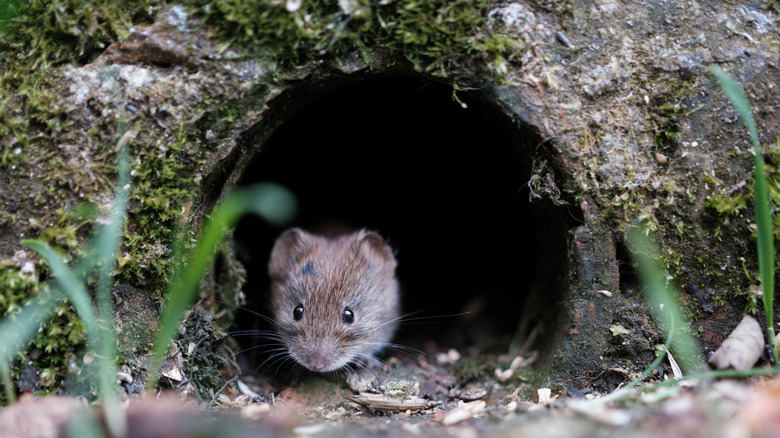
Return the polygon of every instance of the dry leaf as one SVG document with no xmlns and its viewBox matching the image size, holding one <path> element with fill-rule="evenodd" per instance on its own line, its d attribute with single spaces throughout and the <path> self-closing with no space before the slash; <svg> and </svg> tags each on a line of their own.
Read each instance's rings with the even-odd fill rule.
<svg viewBox="0 0 780 438">
<path fill-rule="evenodd" d="M 360 394 L 349 397 L 350 400 L 362 405 L 376 410 L 393 411 L 404 411 L 408 410 L 415 411 L 432 407 L 441 403 L 432 401 L 413 396 L 399 398 L 388 396 L 384 394 L 380 394 L 361 392 Z"/>
<path fill-rule="evenodd" d="M 710 365 L 717 370 L 722 370 L 732 368 L 736 370 L 745 370 L 751 368 L 757 361 L 763 352 L 764 342 L 762 330 L 758 322 L 752 316 L 745 316 L 729 336 L 725 339 L 709 360 Z"/>
</svg>

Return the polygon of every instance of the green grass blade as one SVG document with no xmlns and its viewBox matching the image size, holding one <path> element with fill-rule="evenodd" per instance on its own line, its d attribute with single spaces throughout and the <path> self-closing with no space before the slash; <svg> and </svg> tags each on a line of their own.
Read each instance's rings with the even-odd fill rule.
<svg viewBox="0 0 780 438">
<path fill-rule="evenodd" d="M 63 295 L 59 290 L 51 293 L 41 293 L 28 303 L 17 313 L 5 317 L 0 323 L 0 364 L 10 364 L 18 351 L 24 347 L 37 332 L 41 326 L 49 320 L 53 314 L 59 300 Z"/>
<path fill-rule="evenodd" d="M 99 315 L 106 325 L 101 332 L 101 339 L 108 341 L 109 336 L 112 342 L 106 342 L 102 353 L 107 355 L 115 352 L 113 321 L 114 315 L 114 306 L 111 291 L 113 277 L 111 273 L 115 266 L 115 258 L 120 242 L 123 227 L 127 201 L 129 194 L 129 159 L 126 147 L 122 148 L 119 154 L 117 189 L 113 207 L 107 220 L 107 224 L 101 228 L 96 238 L 96 244 L 98 264 L 98 279 L 97 296 Z"/>
<path fill-rule="evenodd" d="M 155 344 L 154 352 L 147 380 L 148 387 L 152 388 L 156 385 L 163 356 L 174 336 L 186 310 L 191 304 L 196 295 L 201 281 L 220 243 L 242 215 L 251 212 L 257 213 L 272 223 L 281 224 L 291 219 L 296 209 L 296 201 L 292 194 L 277 185 L 260 183 L 249 187 L 237 190 L 226 197 L 222 203 L 218 205 L 204 223 L 201 233 L 192 254 L 188 259 L 173 263 L 181 267 L 174 270 L 166 297 L 166 305 Z"/>
<path fill-rule="evenodd" d="M 113 207 L 107 219 L 107 223 L 101 227 L 96 237 L 95 244 L 98 269 L 97 299 L 99 336 L 96 347 L 100 364 L 98 368 L 98 388 L 105 406 L 107 423 L 114 436 L 124 436 L 126 427 L 123 414 L 119 405 L 116 392 L 117 360 L 115 323 L 114 318 L 115 310 L 112 293 L 112 277 L 111 273 L 115 266 L 115 257 L 120 244 L 129 193 L 130 167 L 127 146 L 122 146 L 118 152 L 117 179 L 117 187 Z"/>
<path fill-rule="evenodd" d="M 9 364 L 4 362 L 0 362 L 0 374 L 2 378 L 2 382 L 7 404 L 13 404 L 16 402 L 16 398 L 10 373 Z"/>
<path fill-rule="evenodd" d="M 637 227 L 629 231 L 629 240 L 632 251 L 632 257 L 638 265 L 638 269 L 641 282 L 646 288 L 647 292 L 646 297 L 655 319 L 668 331 L 667 342 L 674 354 L 675 359 L 680 363 L 685 374 L 701 372 L 706 369 L 702 354 L 694 337 L 687 331 L 682 328 L 687 324 L 677 300 L 667 286 L 665 273 L 658 264 L 654 255 L 656 251 L 650 240 L 646 229 Z"/>
<path fill-rule="evenodd" d="M 22 241 L 23 244 L 36 251 L 45 259 L 49 266 L 57 283 L 73 305 L 83 322 L 90 342 L 96 342 L 98 337 L 97 324 L 96 316 L 88 294 L 81 279 L 79 279 L 75 272 L 62 262 L 56 252 L 47 244 L 41 241 L 28 239 Z"/>
<path fill-rule="evenodd" d="M 754 154 L 755 172 L 754 177 L 755 219 L 757 227 L 757 243 L 760 274 L 762 286 L 764 311 L 766 319 L 768 342 L 772 346 L 775 363 L 780 363 L 780 358 L 775 340 L 773 314 L 775 259 L 774 239 L 771 208 L 768 191 L 768 185 L 765 173 L 764 162 L 756 127 L 750 104 L 744 92 L 738 83 L 719 67 L 713 67 L 712 71 L 721 88 L 737 111 L 750 134 Z"/>
<path fill-rule="evenodd" d="M 64 438 L 105 438 L 116 437 L 119 435 L 110 435 L 104 434 L 104 430 L 100 423 L 99 419 L 89 413 L 81 413 L 74 416 L 71 416 L 66 424 Z"/>
<path fill-rule="evenodd" d="M 753 118 L 750 104 L 744 92 L 739 84 L 729 75 L 719 67 L 713 66 L 712 71 L 724 93 L 730 101 L 737 111 L 750 134 L 752 143 L 755 149 L 759 144 L 756 126 Z M 760 152 L 759 148 L 756 152 Z"/>
<path fill-rule="evenodd" d="M 124 417 L 117 402 L 116 387 L 116 343 L 114 321 L 114 308 L 111 287 L 112 278 L 111 273 L 114 267 L 116 253 L 119 245 L 129 193 L 129 159 L 126 147 L 122 147 L 119 152 L 118 169 L 118 186 L 113 207 L 107 219 L 107 223 L 101 227 L 94 241 L 94 254 L 87 257 L 79 267 L 83 275 L 78 275 L 62 262 L 54 250 L 44 242 L 26 239 L 23 243 L 40 254 L 49 264 L 56 282 L 74 306 L 84 324 L 90 344 L 97 351 L 98 365 L 97 385 L 100 397 L 104 403 L 108 426 L 117 437 L 123 435 L 125 430 Z M 83 280 L 96 263 L 98 270 L 97 301 L 98 313 L 94 311 Z"/>
</svg>

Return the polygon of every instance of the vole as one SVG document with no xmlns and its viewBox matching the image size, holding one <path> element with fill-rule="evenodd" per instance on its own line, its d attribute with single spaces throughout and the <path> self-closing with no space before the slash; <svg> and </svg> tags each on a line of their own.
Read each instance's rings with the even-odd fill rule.
<svg viewBox="0 0 780 438">
<path fill-rule="evenodd" d="M 395 273 L 397 263 L 391 248 L 378 233 L 363 230 L 335 237 L 315 235 L 298 228 L 292 228 L 282 233 L 275 242 L 268 265 L 271 282 L 271 307 L 277 332 L 288 353 L 297 363 L 315 372 L 325 372 L 348 368 L 350 363 L 362 366 L 375 360 L 373 356 L 386 346 L 395 332 L 399 313 L 399 288 Z"/>
</svg>

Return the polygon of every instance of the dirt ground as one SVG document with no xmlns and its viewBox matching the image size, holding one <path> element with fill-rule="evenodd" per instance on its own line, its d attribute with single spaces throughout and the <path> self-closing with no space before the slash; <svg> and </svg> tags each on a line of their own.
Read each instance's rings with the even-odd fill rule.
<svg viewBox="0 0 780 438">
<path fill-rule="evenodd" d="M 463 362 L 469 360 L 453 350 L 437 357 L 390 359 L 383 365 L 360 373 L 321 375 L 303 375 L 293 378 L 279 394 L 263 392 L 264 383 L 250 376 L 237 376 L 227 382 L 220 393 L 209 400 L 197 400 L 185 381 L 175 390 L 155 395 L 146 393 L 123 403 L 127 437 L 257 436 L 340 437 L 365 436 L 417 436 L 466 438 L 480 436 L 609 437 L 767 437 L 780 435 L 780 380 L 766 377 L 735 379 L 677 381 L 662 373 L 649 378 L 650 383 L 630 389 L 620 388 L 605 394 L 593 388 L 596 378 L 576 382 L 545 382 L 544 386 L 530 382 L 532 355 L 490 358 L 496 363 L 506 363 L 506 368 L 458 379 L 452 371 L 463 373 Z M 104 419 L 104 413 L 77 398 L 55 397 L 35 398 L 26 394 L 15 404 L 0 410 L 0 437 L 76 436 L 75 424 L 95 424 L 84 419 Z"/>
</svg>

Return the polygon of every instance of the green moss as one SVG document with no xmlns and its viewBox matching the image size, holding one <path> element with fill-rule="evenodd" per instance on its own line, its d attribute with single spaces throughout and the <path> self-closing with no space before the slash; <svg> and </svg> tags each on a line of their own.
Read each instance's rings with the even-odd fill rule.
<svg viewBox="0 0 780 438">
<path fill-rule="evenodd" d="M 416 381 L 399 379 L 400 380 L 393 380 L 385 383 L 384 394 L 395 398 L 402 399 L 412 396 L 416 396 L 419 391 L 419 385 Z"/>
<path fill-rule="evenodd" d="M 747 195 L 745 191 L 732 188 L 726 187 L 722 181 L 716 178 L 709 176 L 705 176 L 704 181 L 714 192 L 705 199 L 705 205 L 710 208 L 714 209 L 721 214 L 736 215 L 742 210 L 746 208 Z"/>
<path fill-rule="evenodd" d="M 734 215 L 739 213 L 742 210 L 746 208 L 746 194 L 743 192 L 738 192 L 732 195 L 723 192 L 719 192 L 707 197 L 705 201 L 705 206 L 715 209 L 718 213 L 725 214 L 730 214 Z"/>
<path fill-rule="evenodd" d="M 19 359 L 13 369 L 13 374 L 18 377 L 22 362 L 32 366 L 38 373 L 37 389 L 43 393 L 57 390 L 69 372 L 69 364 L 85 343 L 85 329 L 73 307 L 64 298 L 55 310 L 54 315 L 41 329 L 20 354 Z M 12 315 L 39 293 L 48 293 L 47 288 L 38 279 L 48 277 L 48 270 L 45 264 L 34 264 L 35 257 L 26 262 L 27 266 L 21 269 L 14 260 L 0 261 L 0 317 Z M 41 230 L 37 237 L 59 251 L 68 260 L 72 260 L 75 255 L 84 255 L 81 245 L 90 229 L 92 221 L 84 215 L 84 209 L 79 208 L 72 212 L 55 211 L 60 217 L 53 226 Z M 32 229 L 41 228 L 34 218 L 29 218 Z M 35 272 L 26 269 L 33 266 Z M 33 257 L 28 251 L 27 257 Z"/>
<path fill-rule="evenodd" d="M 46 326 L 41 329 L 31 341 L 26 349 L 19 354 L 19 360 L 14 364 L 12 372 L 15 377 L 19 376 L 22 363 L 27 363 L 40 373 L 38 382 L 27 382 L 35 385 L 39 391 L 44 393 L 56 390 L 67 376 L 69 357 L 75 357 L 76 351 L 85 344 L 85 330 L 74 310 L 67 302 L 63 301 L 57 307 L 53 317 Z M 34 296 L 40 293 L 47 293 L 35 274 L 18 267 L 12 260 L 0 261 L 0 317 L 5 317 L 18 312 Z"/>
<path fill-rule="evenodd" d="M 667 151 L 675 149 L 679 143 L 681 132 L 680 119 L 686 115 L 686 109 L 682 102 L 683 97 L 679 95 L 672 97 L 664 95 L 658 98 L 657 103 L 654 107 L 653 117 L 658 127 L 656 131 L 654 143 L 656 151 Z"/>
<path fill-rule="evenodd" d="M 555 12 L 562 15 L 573 15 L 574 11 L 574 4 L 573 0 L 531 0 L 530 2 L 538 7 L 551 12 Z"/>
<path fill-rule="evenodd" d="M 64 63 L 77 63 L 88 62 L 110 43 L 127 37 L 132 26 L 145 21 L 150 21 L 150 8 L 165 2 L 150 0 L 132 0 L 118 4 L 109 0 L 61 0 L 55 1 L 31 0 L 0 11 L 5 17 L 0 17 L 0 94 L 0 143 L 0 169 L 20 163 L 21 158 L 28 152 L 29 146 L 59 133 L 65 126 L 61 97 L 47 81 L 51 79 L 53 68 Z"/>
<path fill-rule="evenodd" d="M 373 2 L 369 0 L 329 0 L 320 2 L 304 1 L 300 8 L 292 12 L 287 10 L 284 1 L 223 0 L 214 2 L 200 2 L 200 9 L 210 22 L 216 26 L 223 37 L 242 43 L 247 51 L 275 59 L 283 66 L 290 67 L 328 54 L 338 57 L 358 46 L 364 50 L 385 49 L 393 56 L 406 57 L 418 71 L 441 75 L 472 68 L 466 64 L 476 59 L 501 76 L 507 71 L 507 60 L 525 49 L 523 41 L 491 30 L 487 18 L 487 0 L 414 0 Z"/>
<path fill-rule="evenodd" d="M 735 294 L 742 298 L 746 301 L 745 308 L 745 313 L 750 314 L 755 314 L 758 310 L 758 295 L 752 291 L 748 289 L 749 290 L 740 290 Z"/>
<path fill-rule="evenodd" d="M 150 7 L 164 3 L 160 1 L 148 0 L 130 0 L 119 4 L 109 0 L 94 0 L 90 1 L 72 0 L 29 0 L 18 9 L 19 15 L 9 22 L 5 31 L 0 37 L 0 51 L 20 53 L 22 61 L 32 62 L 36 68 L 58 63 L 88 60 L 94 51 L 101 50 L 117 38 L 124 39 L 128 36 L 130 27 L 139 22 L 150 20 Z M 3 76 L 6 80 L 10 78 L 23 81 L 22 77 L 17 76 L 18 72 L 10 71 Z"/>
<path fill-rule="evenodd" d="M 124 235 L 124 255 L 120 262 L 125 278 L 133 282 L 148 280 L 153 282 L 145 284 L 161 294 L 170 270 L 170 247 L 173 239 L 173 235 L 183 211 L 181 206 L 191 197 L 192 173 L 191 166 L 196 159 L 194 151 L 187 147 L 187 136 L 182 125 L 174 137 L 169 138 L 165 137 L 156 140 L 148 139 L 146 144 L 153 144 L 157 147 L 140 147 L 135 152 L 136 157 L 132 170 L 131 211 Z"/>
<path fill-rule="evenodd" d="M 754 190 L 752 181 L 747 184 L 743 182 L 732 187 L 726 187 L 722 181 L 711 177 L 705 177 L 705 182 L 714 188 L 715 192 L 706 198 L 705 204 L 722 215 L 735 215 L 747 209 L 748 203 L 752 203 Z M 775 212 L 780 208 L 780 135 L 774 142 L 769 144 L 764 153 L 766 175 L 770 201 Z M 776 241 L 780 239 L 780 215 L 775 214 L 773 218 L 773 233 Z M 780 257 L 776 257 L 778 267 L 780 267 Z"/>
<path fill-rule="evenodd" d="M 30 275 L 21 274 L 21 271 L 12 260 L 4 260 L 0 262 L 0 285 L 2 285 L 2 289 L 0 289 L 0 315 L 17 312 L 31 296 L 38 292 L 39 286 L 37 279 Z"/>
<path fill-rule="evenodd" d="M 780 208 L 780 136 L 777 136 L 774 143 L 770 143 L 769 147 L 765 154 L 765 158 L 766 162 L 765 169 L 768 186 L 769 197 L 775 212 Z M 773 221 L 773 233 L 777 242 L 780 237 L 780 214 L 774 214 Z M 750 193 L 754 193 L 751 187 Z M 780 258 L 777 258 L 779 264 Z"/>
</svg>

